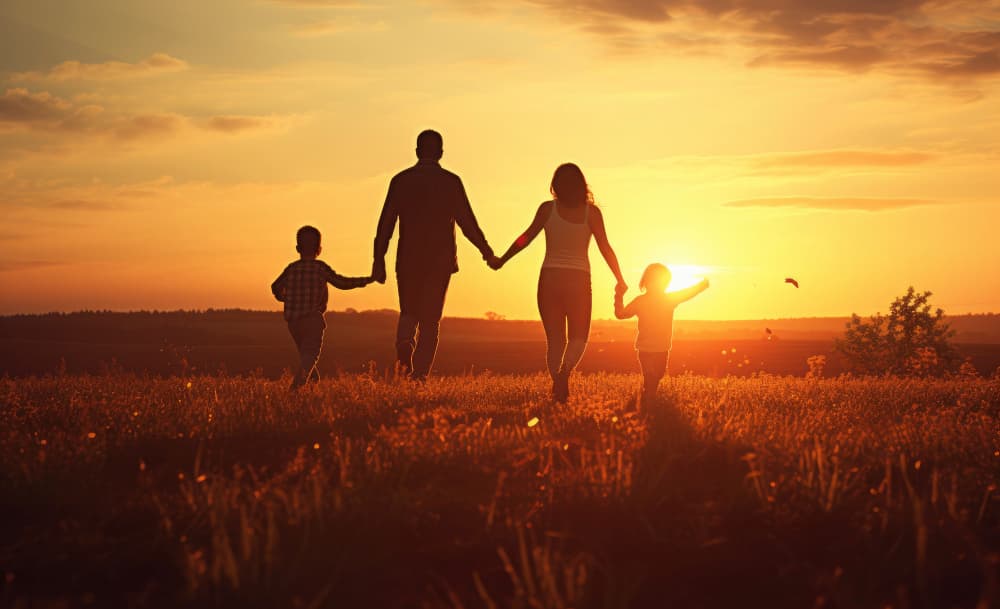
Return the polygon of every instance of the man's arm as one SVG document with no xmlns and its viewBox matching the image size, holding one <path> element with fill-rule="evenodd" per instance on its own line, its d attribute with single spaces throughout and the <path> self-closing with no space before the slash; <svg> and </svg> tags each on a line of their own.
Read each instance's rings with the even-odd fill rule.
<svg viewBox="0 0 1000 609">
<path fill-rule="evenodd" d="M 280 302 L 284 302 L 285 298 L 285 287 L 287 275 L 287 267 L 271 285 L 271 291 L 275 298 Z"/>
<path fill-rule="evenodd" d="M 328 266 L 325 266 L 324 272 L 326 281 L 338 289 L 343 290 L 349 290 L 364 287 L 373 282 L 374 280 L 371 276 L 365 277 L 348 277 L 340 275 Z"/>
<path fill-rule="evenodd" d="M 709 283 L 708 279 L 704 279 L 696 285 L 687 288 L 671 292 L 668 293 L 672 301 L 678 304 L 691 299 L 709 287 Z"/>
<path fill-rule="evenodd" d="M 454 218 L 465 236 L 480 252 L 485 260 L 492 258 L 494 253 L 477 221 L 463 185 L 460 179 L 456 177 L 457 185 L 457 193 L 456 208 L 454 212 Z"/>
<path fill-rule="evenodd" d="M 398 206 L 396 202 L 398 195 L 398 186 L 394 177 L 389 186 L 378 224 L 374 245 L 372 276 L 374 280 L 385 284 L 386 277 L 385 256 L 398 219 Z"/>
</svg>

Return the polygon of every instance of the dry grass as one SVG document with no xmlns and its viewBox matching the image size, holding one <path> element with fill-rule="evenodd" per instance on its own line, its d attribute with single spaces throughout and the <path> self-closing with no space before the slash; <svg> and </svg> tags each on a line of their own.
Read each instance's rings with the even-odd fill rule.
<svg viewBox="0 0 1000 609">
<path fill-rule="evenodd" d="M 57 377 L 0 381 L 3 518 L 0 552 L 4 604 L 15 606 L 117 606 L 448 607 L 823 606 L 856 607 L 989 607 L 999 603 L 1000 527 L 1000 380 L 897 380 L 673 377 L 663 383 L 659 405 L 635 412 L 636 376 L 595 374 L 574 379 L 574 399 L 565 407 L 548 404 L 546 380 L 539 376 L 482 376 L 433 379 L 425 386 L 392 382 L 370 375 L 343 376 L 289 396 L 282 381 L 226 377 L 155 379 L 118 374 L 98 377 Z"/>
</svg>

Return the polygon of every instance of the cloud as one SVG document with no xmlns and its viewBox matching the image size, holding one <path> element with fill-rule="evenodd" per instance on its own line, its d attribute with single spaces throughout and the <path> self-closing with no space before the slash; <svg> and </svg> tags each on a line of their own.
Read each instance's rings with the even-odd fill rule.
<svg viewBox="0 0 1000 609">
<path fill-rule="evenodd" d="M 130 140 L 154 136 L 165 136 L 178 132 L 186 123 L 188 118 L 173 114 L 149 114 L 129 117 L 113 128 L 114 135 L 121 139 Z"/>
<path fill-rule="evenodd" d="M 213 116 L 203 120 L 171 112 L 135 114 L 124 112 L 109 112 L 103 106 L 87 103 L 80 104 L 55 96 L 48 92 L 32 92 L 23 88 L 13 88 L 6 91 L 0 98 L 0 128 L 55 134 L 87 135 L 127 140 L 169 137 L 195 125 L 216 133 L 233 134 L 275 127 L 286 122 L 287 117 L 236 115 Z"/>
<path fill-rule="evenodd" d="M 204 127 L 210 130 L 230 134 L 240 133 L 246 131 L 268 128 L 273 126 L 274 122 L 271 118 L 256 116 L 215 116 L 210 118 L 205 122 Z"/>
<path fill-rule="evenodd" d="M 374 33 L 388 30 L 387 24 L 382 21 L 372 22 L 355 19 L 341 19 L 339 20 L 327 20 L 310 23 L 297 27 L 294 31 L 295 35 L 305 38 L 309 38 L 350 33 Z"/>
<path fill-rule="evenodd" d="M 840 211 L 866 211 L 873 212 L 932 205 L 940 205 L 944 202 L 924 199 L 894 198 L 869 198 L 855 197 L 837 198 L 815 197 L 773 197 L 769 198 L 758 198 L 730 201 L 723 204 L 727 207 L 742 208 L 790 207 L 795 208 Z"/>
<path fill-rule="evenodd" d="M 72 107 L 71 103 L 46 92 L 32 93 L 23 88 L 7 89 L 3 96 L 0 96 L 0 123 L 40 123 L 58 119 L 64 116 L 65 112 Z"/>
<path fill-rule="evenodd" d="M 1000 75 L 1000 0 L 821 0 L 503 0 L 463 0 L 461 7 L 475 14 L 478 9 L 499 7 L 513 2 L 541 8 L 557 18 L 576 25 L 614 47 L 628 50 L 643 49 L 651 53 L 682 50 L 693 39 L 702 44 L 743 48 L 749 67 L 806 67 L 858 72 L 875 70 L 938 80 L 942 77 L 964 80 L 989 78 Z M 456 0 L 438 0 L 457 6 Z"/>
<path fill-rule="evenodd" d="M 766 155 L 753 158 L 751 165 L 757 168 L 766 170 L 783 169 L 823 169 L 827 168 L 902 167 L 918 165 L 934 160 L 936 156 L 927 152 L 911 151 L 862 150 L 825 150 Z"/>
<path fill-rule="evenodd" d="M 116 209 L 119 207 L 108 202 L 77 199 L 67 199 L 53 202 L 48 205 L 49 208 L 68 211 L 106 211 Z"/>
<path fill-rule="evenodd" d="M 308 8 L 327 8 L 350 9 L 370 8 L 363 3 L 356 0 L 271 0 L 272 3 L 297 7 Z"/>
<path fill-rule="evenodd" d="M 46 260 L 23 260 L 21 261 L 11 260 L 0 261 L 0 272 L 13 272 L 38 269 L 55 266 L 59 266 L 64 263 Z"/>
<path fill-rule="evenodd" d="M 136 63 L 130 63 L 118 61 L 111 61 L 100 63 L 85 63 L 74 60 L 62 62 L 44 73 L 36 71 L 16 73 L 11 76 L 12 81 L 38 81 L 42 80 L 53 81 L 84 80 L 111 80 L 149 76 L 157 74 L 177 72 L 189 69 L 189 63 L 165 53 L 155 53 Z"/>
</svg>

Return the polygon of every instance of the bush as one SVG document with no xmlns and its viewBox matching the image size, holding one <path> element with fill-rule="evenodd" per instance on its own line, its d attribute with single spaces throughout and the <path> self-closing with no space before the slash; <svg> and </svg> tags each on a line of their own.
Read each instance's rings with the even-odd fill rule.
<svg viewBox="0 0 1000 609">
<path fill-rule="evenodd" d="M 911 285 L 904 296 L 894 299 L 887 316 L 878 313 L 866 320 L 854 313 L 848 323 L 844 337 L 836 341 L 836 348 L 844 357 L 852 372 L 865 375 L 891 374 L 901 376 L 936 376 L 956 370 L 961 360 L 950 341 L 954 333 L 944 321 L 944 311 L 939 308 L 932 310 L 929 300 L 932 293 L 928 291 L 918 294 Z"/>
</svg>

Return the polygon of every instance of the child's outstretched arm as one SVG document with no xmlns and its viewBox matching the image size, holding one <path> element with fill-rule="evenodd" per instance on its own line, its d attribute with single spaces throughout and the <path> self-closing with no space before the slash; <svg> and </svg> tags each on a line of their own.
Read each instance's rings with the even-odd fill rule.
<svg viewBox="0 0 1000 609">
<path fill-rule="evenodd" d="M 623 298 L 625 290 L 621 283 L 615 288 L 614 309 L 616 318 L 622 320 L 630 318 L 636 315 L 636 305 L 638 298 L 634 299 L 626 306 L 624 305 Z"/>
<path fill-rule="evenodd" d="M 672 300 L 676 303 L 684 302 L 696 296 L 709 287 L 709 282 L 707 278 L 697 284 L 688 288 L 668 293 Z"/>
<path fill-rule="evenodd" d="M 551 212 L 549 207 L 555 203 L 549 202 L 545 202 L 540 205 L 532 222 L 525 232 L 517 238 L 503 255 L 498 260 L 496 265 L 490 264 L 497 270 L 519 252 L 527 247 L 541 231 Z"/>
<path fill-rule="evenodd" d="M 360 277 L 347 277 L 340 275 L 327 266 L 326 268 L 327 274 L 326 279 L 328 283 L 341 290 L 349 290 L 364 287 L 376 280 L 372 276 Z"/>
<path fill-rule="evenodd" d="M 277 301 L 284 302 L 285 298 L 285 288 L 287 269 L 287 267 L 271 285 L 271 291 Z"/>
</svg>

